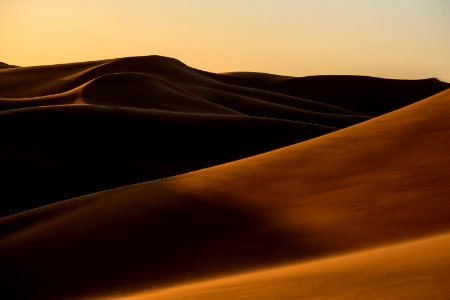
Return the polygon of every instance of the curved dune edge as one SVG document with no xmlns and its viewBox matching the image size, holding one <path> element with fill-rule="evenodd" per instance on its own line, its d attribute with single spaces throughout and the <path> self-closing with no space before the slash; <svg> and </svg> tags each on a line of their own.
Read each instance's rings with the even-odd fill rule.
<svg viewBox="0 0 450 300">
<path fill-rule="evenodd" d="M 83 296 L 106 295 L 142 290 L 151 286 L 171 286 L 208 277 L 241 272 L 296 260 L 305 260 L 434 234 L 450 230 L 450 204 L 448 200 L 450 171 L 450 125 L 447 120 L 450 109 L 450 91 L 446 91 L 408 107 L 358 125 L 279 150 L 227 164 L 183 175 L 84 196 L 0 219 L 2 280 L 14 292 L 21 292 L 30 298 L 38 299 L 79 298 Z"/>
<path fill-rule="evenodd" d="M 145 300 L 149 299 L 160 300 L 169 299 L 173 300 L 232 299 L 328 299 L 338 300 L 359 299 L 388 299 L 447 299 L 450 295 L 450 271 L 450 234 L 447 233 L 423 239 L 316 261 L 290 264 L 286 266 L 245 274 L 238 275 L 161 290 L 150 291 L 124 296 L 106 298 L 118 300 Z"/>
</svg>

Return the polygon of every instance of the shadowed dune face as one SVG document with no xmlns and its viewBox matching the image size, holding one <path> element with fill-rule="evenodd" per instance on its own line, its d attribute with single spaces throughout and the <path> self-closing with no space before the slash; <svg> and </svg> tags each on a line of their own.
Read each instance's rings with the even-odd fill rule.
<svg viewBox="0 0 450 300">
<path fill-rule="evenodd" d="M 254 155 L 306 140 L 367 120 L 374 115 L 394 109 L 445 89 L 447 84 L 434 80 L 393 81 L 366 77 L 319 77 L 295 78 L 264 74 L 214 74 L 192 68 L 175 59 L 157 56 L 147 56 L 60 65 L 0 69 L 0 131 L 4 146 L 0 150 L 0 162 L 4 170 L 2 178 L 5 188 L 0 191 L 0 198 L 9 199 L 0 203 L 0 215 L 5 216 L 39 206 L 97 191 L 180 174 Z M 344 87 L 340 92 L 327 86 L 337 86 L 336 81 Z M 280 88 L 288 83 L 293 90 Z M 335 92 L 338 100 L 330 100 Z M 305 91 L 306 99 L 300 91 Z"/>
<path fill-rule="evenodd" d="M 89 195 L 45 206 L 1 219 L 0 261 L 5 291 L 27 298 L 42 299 L 105 296 L 152 287 L 163 287 L 217 275 L 353 250 L 450 231 L 449 177 L 450 125 L 447 120 L 450 109 L 450 92 L 446 91 L 413 105 L 367 122 L 279 150 L 231 163 L 191 173 Z M 375 267 L 370 257 L 355 264 L 356 271 Z M 394 261 L 402 256 L 397 252 L 386 261 Z M 401 263 L 394 270 L 404 270 Z M 296 279 L 297 271 L 289 275 Z M 308 271 L 299 276 L 308 276 Z"/>
</svg>

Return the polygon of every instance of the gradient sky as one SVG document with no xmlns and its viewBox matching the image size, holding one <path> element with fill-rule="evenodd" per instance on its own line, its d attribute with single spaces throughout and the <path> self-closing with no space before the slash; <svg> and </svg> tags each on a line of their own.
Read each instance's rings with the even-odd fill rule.
<svg viewBox="0 0 450 300">
<path fill-rule="evenodd" d="M 50 64 L 154 54 L 175 57 L 194 67 L 215 72 L 240 71 L 257 71 L 290 75 L 337 74 L 359 74 L 397 78 L 412 78 L 437 77 L 450 82 L 450 1 L 444 0 L 185 0 L 0 0 L 0 61 L 23 66 Z"/>
</svg>

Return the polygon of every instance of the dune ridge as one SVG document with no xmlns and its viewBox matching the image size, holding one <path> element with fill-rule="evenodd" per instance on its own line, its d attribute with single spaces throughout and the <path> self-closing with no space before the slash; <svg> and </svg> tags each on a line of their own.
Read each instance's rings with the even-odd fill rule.
<svg viewBox="0 0 450 300">
<path fill-rule="evenodd" d="M 450 176 L 449 157 L 450 125 L 447 120 L 450 109 L 450 91 L 447 90 L 417 103 L 362 123 L 281 149 L 206 169 L 75 198 L 30 210 L 0 219 L 1 280 L 6 286 L 4 290 L 24 298 L 44 299 L 98 297 L 148 289 L 149 286 L 168 287 L 196 280 L 321 257 L 429 236 L 450 230 L 448 195 L 450 191 L 447 180 Z M 437 259 L 430 261 L 432 271 L 443 258 L 447 236 L 436 250 Z M 404 264 L 400 263 L 393 271 L 402 272 Z M 440 285 L 433 285 L 440 289 L 437 295 L 447 292 Z M 395 252 L 387 261 L 402 257 Z M 370 262 L 364 261 L 355 266 L 362 268 Z M 12 110 L 8 114 L 14 116 L 22 110 Z M 233 115 L 227 117 L 237 119 L 247 116 Z M 215 114 L 205 114 L 209 118 L 217 119 Z M 76 109 L 92 108 L 80 106 Z"/>
</svg>

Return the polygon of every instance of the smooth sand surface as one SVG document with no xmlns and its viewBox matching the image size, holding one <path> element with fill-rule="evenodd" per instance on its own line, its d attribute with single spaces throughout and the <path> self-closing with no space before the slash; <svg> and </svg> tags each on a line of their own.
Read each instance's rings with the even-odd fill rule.
<svg viewBox="0 0 450 300">
<path fill-rule="evenodd" d="M 0 219 L 0 289 L 11 299 L 88 299 L 146 292 L 154 288 L 171 288 L 157 295 L 205 299 L 209 296 L 191 287 L 176 287 L 192 282 L 268 268 L 266 275 L 245 275 L 228 279 L 231 284 L 207 283 L 211 297 L 219 290 L 217 298 L 249 299 L 260 285 L 266 287 L 265 297 L 295 299 L 299 294 L 328 300 L 339 286 L 346 291 L 340 299 L 352 299 L 365 294 L 388 298 L 396 293 L 403 298 L 411 294 L 407 283 L 414 279 L 420 282 L 423 291 L 417 298 L 437 298 L 448 292 L 440 280 L 448 278 L 446 251 L 449 237 L 443 236 L 432 242 L 425 237 L 450 230 L 450 184 L 450 122 L 450 91 L 445 91 L 398 110 L 341 130 L 333 130 L 366 120 L 378 112 L 369 107 L 365 115 L 349 106 L 336 107 L 323 102 L 298 99 L 295 107 L 286 110 L 294 96 L 226 81 L 234 74 L 212 74 L 189 68 L 175 60 L 151 57 L 114 60 L 66 65 L 10 69 L 0 88 L 8 103 L 21 97 L 45 97 L 48 93 L 76 93 L 74 104 L 29 108 L 10 108 L 0 114 L 5 130 L 2 136 L 8 156 L 9 170 L 15 176 L 5 187 L 11 197 L 2 198 L 10 210 L 23 211 Z M 300 138 L 303 142 L 281 149 L 214 167 L 148 182 L 105 191 L 58 202 L 45 200 L 45 193 L 59 187 L 53 183 L 70 182 L 63 190 L 83 184 L 93 170 L 104 173 L 117 171 L 112 180 L 122 173 L 128 179 L 130 163 L 117 154 L 131 148 L 124 157 L 136 158 L 135 165 L 144 172 L 155 171 L 140 161 L 147 156 L 163 170 L 180 154 L 189 153 L 173 165 L 192 163 L 194 167 L 182 169 L 181 173 L 196 169 L 206 160 L 211 165 L 244 157 L 292 143 L 295 136 L 304 132 L 294 124 L 319 131 Z M 161 103 L 153 100 L 143 106 L 147 84 L 170 99 L 170 109 L 150 108 Z M 124 88 L 117 91 L 130 98 L 133 104 L 124 108 L 123 100 L 108 91 L 128 80 L 137 91 L 136 99 Z M 423 242 L 400 245 L 358 254 L 362 250 L 422 238 Z M 137 141 L 149 139 L 146 131 L 161 132 L 141 153 Z M 293 264 L 284 281 L 273 268 L 281 264 Z M 52 181 L 79 164 L 86 168 L 60 181 Z M 38 170 L 28 179 L 26 173 L 34 163 L 47 172 L 41 180 Z M 304 269 L 305 262 L 352 252 L 344 257 L 314 263 Z M 294 283 L 316 275 L 317 282 L 305 287 Z M 219 141 L 226 136 L 241 137 L 226 144 L 233 147 L 223 149 Z M 446 83 L 426 79 L 425 83 L 445 89 Z M 192 100 L 196 112 L 185 112 L 184 104 Z M 273 144 L 268 143 L 289 130 L 293 133 Z M 249 152 L 236 152 L 233 157 L 222 158 L 233 151 L 255 147 Z M 34 180 L 46 186 L 40 190 L 28 185 Z M 368 272 L 366 280 L 355 282 L 362 271 Z M 269 75 L 256 75 L 255 80 L 271 80 Z M 394 273 L 401 277 L 388 290 Z M 279 131 L 268 134 L 275 123 L 280 124 Z M 191 94 L 201 95 L 206 102 L 192 99 Z M 100 95 L 107 95 L 111 100 L 107 106 Z M 381 81 L 361 77 L 376 85 Z M 431 253 L 427 259 L 420 260 L 424 252 Z M 256 131 L 260 140 L 250 141 Z M 324 283 L 322 294 L 315 288 Z M 26 82 L 30 89 L 18 90 Z M 221 293 L 222 285 L 231 294 Z M 149 150 L 157 146 L 158 155 Z M 31 201 L 34 189 L 39 191 Z M 114 186 L 124 185 L 119 179 Z M 22 196 L 14 199 L 14 191 Z M 377 269 L 377 261 L 385 268 Z M 101 106 L 91 101 L 103 101 Z M 174 94 L 183 96 L 172 100 Z"/>
</svg>

